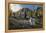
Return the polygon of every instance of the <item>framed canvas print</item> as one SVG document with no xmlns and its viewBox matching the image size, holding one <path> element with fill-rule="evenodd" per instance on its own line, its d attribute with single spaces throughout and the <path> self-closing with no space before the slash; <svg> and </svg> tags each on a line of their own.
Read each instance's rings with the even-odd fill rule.
<svg viewBox="0 0 46 33">
<path fill-rule="evenodd" d="M 44 2 L 28 2 L 24 1 L 26 2 L 22 1 L 18 1 L 6 0 L 6 5 L 5 10 L 6 8 L 5 14 L 6 18 L 5 16 L 6 20 L 5 18 L 6 22 L 6 32 L 17 32 L 21 31 L 19 32 L 26 31 L 35 31 L 44 30 L 45 23 L 44 19 L 45 20 L 44 16 L 45 18 L 45 11 L 44 7 L 45 9 L 44 4 L 45 6 Z"/>
</svg>

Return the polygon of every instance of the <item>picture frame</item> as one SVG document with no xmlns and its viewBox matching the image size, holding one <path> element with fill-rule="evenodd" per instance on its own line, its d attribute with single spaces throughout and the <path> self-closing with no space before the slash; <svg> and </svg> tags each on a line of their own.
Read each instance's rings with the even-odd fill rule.
<svg viewBox="0 0 46 33">
<path fill-rule="evenodd" d="M 45 3 L 43 2 L 32 2 L 20 1 L 15 1 L 9 0 L 5 0 L 5 31 L 8 32 L 19 32 L 30 31 L 38 31 L 45 30 Z M 43 28 L 33 29 L 21 29 L 9 30 L 8 27 L 9 22 L 8 24 L 9 20 L 8 22 L 9 10 L 9 5 L 12 4 L 33 4 L 34 6 L 34 4 L 43 6 Z"/>
</svg>

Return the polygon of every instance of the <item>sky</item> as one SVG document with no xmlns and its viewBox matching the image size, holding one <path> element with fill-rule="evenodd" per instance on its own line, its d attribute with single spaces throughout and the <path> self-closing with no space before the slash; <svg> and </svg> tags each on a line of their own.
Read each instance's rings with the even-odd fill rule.
<svg viewBox="0 0 46 33">
<path fill-rule="evenodd" d="M 28 8 L 32 10 L 37 9 L 38 5 L 34 5 L 28 4 L 10 4 L 10 7 L 13 12 L 17 12 L 19 10 L 23 8 Z"/>
</svg>

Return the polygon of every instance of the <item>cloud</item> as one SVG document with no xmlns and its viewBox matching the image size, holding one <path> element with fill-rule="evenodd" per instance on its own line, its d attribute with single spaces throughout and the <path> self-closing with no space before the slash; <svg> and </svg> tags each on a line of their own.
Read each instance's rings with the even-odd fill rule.
<svg viewBox="0 0 46 33">
<path fill-rule="evenodd" d="M 20 5 L 21 4 L 10 4 L 10 7 L 13 12 L 16 12 L 22 8 Z"/>
</svg>

